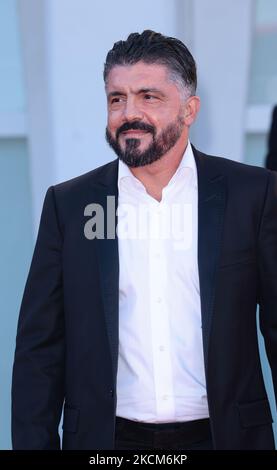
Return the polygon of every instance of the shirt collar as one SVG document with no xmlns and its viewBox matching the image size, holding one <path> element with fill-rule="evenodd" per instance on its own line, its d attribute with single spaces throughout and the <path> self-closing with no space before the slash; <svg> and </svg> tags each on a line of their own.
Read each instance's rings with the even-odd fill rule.
<svg viewBox="0 0 277 470">
<path fill-rule="evenodd" d="M 182 174 L 184 168 L 190 168 L 192 172 L 192 180 L 194 187 L 197 187 L 197 170 L 195 160 L 192 149 L 190 141 L 188 140 L 187 146 L 179 165 L 176 171 L 172 177 L 168 184 L 172 184 L 178 176 Z M 131 178 L 132 182 L 140 186 L 141 182 L 135 177 L 127 165 L 123 161 L 119 160 L 118 171 L 118 188 L 120 192 L 120 185 L 121 181 L 125 178 Z"/>
<path fill-rule="evenodd" d="M 193 185 L 197 187 L 197 170 L 195 160 L 190 141 L 188 140 L 187 146 L 179 165 L 176 170 L 176 171 L 172 177 L 168 184 L 172 184 L 178 177 L 185 173 L 185 169 L 189 168 L 191 171 L 191 180 Z"/>
</svg>

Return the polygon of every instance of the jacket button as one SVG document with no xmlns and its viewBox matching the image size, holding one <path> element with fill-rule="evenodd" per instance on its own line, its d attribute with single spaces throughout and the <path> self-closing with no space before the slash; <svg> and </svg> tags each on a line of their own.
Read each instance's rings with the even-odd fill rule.
<svg viewBox="0 0 277 470">
<path fill-rule="evenodd" d="M 112 389 L 109 390 L 109 394 L 112 398 L 114 395 L 114 390 Z"/>
</svg>

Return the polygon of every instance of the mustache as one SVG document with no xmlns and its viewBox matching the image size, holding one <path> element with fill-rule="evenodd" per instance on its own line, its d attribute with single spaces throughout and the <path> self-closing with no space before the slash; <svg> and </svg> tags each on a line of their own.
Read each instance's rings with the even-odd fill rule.
<svg viewBox="0 0 277 470">
<path fill-rule="evenodd" d="M 119 135 L 123 132 L 130 130 L 141 130 L 149 132 L 150 132 L 154 137 L 156 133 L 156 129 L 152 126 L 148 124 L 137 121 L 134 121 L 129 123 L 127 122 L 125 123 L 117 129 L 116 134 L 116 139 L 118 139 Z"/>
</svg>

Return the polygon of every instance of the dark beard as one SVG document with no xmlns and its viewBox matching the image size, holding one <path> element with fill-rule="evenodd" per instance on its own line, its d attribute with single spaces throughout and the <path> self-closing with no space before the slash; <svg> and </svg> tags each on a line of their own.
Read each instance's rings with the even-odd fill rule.
<svg viewBox="0 0 277 470">
<path fill-rule="evenodd" d="M 107 127 L 106 129 L 106 141 L 122 161 L 130 167 L 141 167 L 152 163 L 158 160 L 170 150 L 176 143 L 180 137 L 183 129 L 183 121 L 181 116 L 179 115 L 174 122 L 170 123 L 157 137 L 156 133 L 156 129 L 152 126 L 141 123 L 137 121 L 123 124 L 116 132 L 116 139 L 111 134 Z M 145 130 L 151 133 L 153 137 L 153 142 L 143 151 L 139 151 L 140 139 L 134 138 L 126 139 L 125 150 L 122 149 L 119 143 L 119 136 L 121 132 L 132 129 L 138 129 Z"/>
</svg>

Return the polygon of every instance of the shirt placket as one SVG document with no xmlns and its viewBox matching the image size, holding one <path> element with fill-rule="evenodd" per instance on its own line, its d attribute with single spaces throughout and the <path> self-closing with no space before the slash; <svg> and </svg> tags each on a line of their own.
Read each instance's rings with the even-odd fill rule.
<svg viewBox="0 0 277 470">
<path fill-rule="evenodd" d="M 170 333 L 170 321 L 166 295 L 167 278 L 166 265 L 166 240 L 162 239 L 161 227 L 164 226 L 166 214 L 163 209 L 163 205 L 160 204 L 153 207 L 151 213 L 151 222 L 153 230 L 150 230 L 149 249 L 150 314 L 151 324 L 151 334 L 153 365 L 156 408 L 157 420 L 163 420 L 172 419 L 175 415 L 175 406 L 173 386 L 173 375 L 171 354 Z"/>
</svg>

